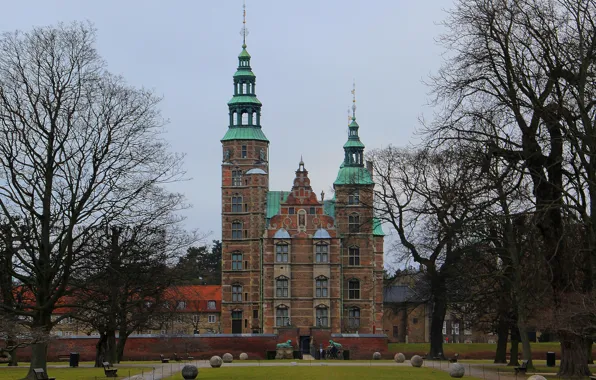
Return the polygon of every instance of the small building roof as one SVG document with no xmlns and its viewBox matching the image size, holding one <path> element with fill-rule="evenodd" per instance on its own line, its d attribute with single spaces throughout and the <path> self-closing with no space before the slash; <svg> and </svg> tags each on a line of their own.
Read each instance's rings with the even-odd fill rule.
<svg viewBox="0 0 596 380">
<path fill-rule="evenodd" d="M 382 226 L 382 225 L 381 221 L 377 218 L 373 218 L 373 235 L 376 236 L 385 236 Z"/>
<path fill-rule="evenodd" d="M 262 130 L 258 127 L 230 127 L 224 136 L 221 141 L 236 140 L 256 140 L 269 142 Z"/>
<path fill-rule="evenodd" d="M 383 290 L 383 303 L 394 303 L 417 302 L 424 302 L 411 287 L 404 285 L 396 285 L 392 286 L 386 287 Z"/>
<path fill-rule="evenodd" d="M 249 170 L 244 174 L 267 174 L 263 169 L 259 168 L 253 168 Z"/>
<path fill-rule="evenodd" d="M 279 231 L 278 229 L 274 235 L 274 239 L 290 239 L 291 237 L 288 232 L 284 228 L 280 228 Z"/>
<path fill-rule="evenodd" d="M 290 194 L 290 191 L 269 191 L 267 194 L 267 198 L 266 219 L 270 219 L 279 213 L 280 209 L 281 202 L 285 202 Z"/>
<path fill-rule="evenodd" d="M 327 230 L 322 228 L 317 229 L 317 230 L 313 236 L 314 239 L 330 239 L 331 237 Z"/>
<path fill-rule="evenodd" d="M 374 183 L 371 177 L 370 173 L 366 168 L 359 166 L 346 166 L 342 165 L 339 170 L 338 175 L 333 185 L 373 185 Z"/>
</svg>

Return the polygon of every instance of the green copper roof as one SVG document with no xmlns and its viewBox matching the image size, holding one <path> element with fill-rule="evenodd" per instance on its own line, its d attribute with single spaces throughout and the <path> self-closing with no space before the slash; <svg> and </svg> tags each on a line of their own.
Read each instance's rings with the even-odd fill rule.
<svg viewBox="0 0 596 380">
<path fill-rule="evenodd" d="M 257 127 L 230 127 L 221 141 L 234 140 L 250 140 L 269 141 L 266 137 L 261 128 Z"/>
<path fill-rule="evenodd" d="M 269 191 L 267 194 L 267 198 L 266 219 L 270 219 L 279 213 L 280 209 L 281 202 L 285 202 L 287 200 L 288 196 L 291 192 L 289 191 Z"/>
<path fill-rule="evenodd" d="M 238 77 L 245 76 L 255 77 L 255 74 L 249 69 L 241 68 L 243 69 L 238 69 L 234 75 L 234 77 Z"/>
<path fill-rule="evenodd" d="M 262 105 L 262 103 L 253 95 L 236 95 L 228 102 L 228 106 L 229 106 L 242 103 L 243 104 L 253 104 Z"/>
<path fill-rule="evenodd" d="M 351 140 L 349 139 L 344 145 L 343 147 L 346 148 L 356 147 L 357 148 L 363 148 L 365 147 L 363 143 L 359 140 Z"/>
<path fill-rule="evenodd" d="M 239 58 L 249 58 L 251 57 L 249 53 L 247 51 L 245 47 L 244 46 L 241 52 L 238 57 Z"/>
<path fill-rule="evenodd" d="M 335 194 L 332 199 L 328 200 L 325 200 L 324 203 L 323 207 L 325 215 L 331 216 L 331 217 L 335 218 L 335 207 L 336 203 Z"/>
<path fill-rule="evenodd" d="M 338 175 L 333 185 L 370 185 L 374 184 L 368 170 L 363 167 L 357 166 L 346 166 L 342 165 L 339 170 Z"/>
<path fill-rule="evenodd" d="M 352 118 L 352 122 L 349 125 L 349 127 L 353 127 L 352 128 L 356 127 L 358 128 L 359 126 L 356 121 L 355 118 Z"/>
<path fill-rule="evenodd" d="M 385 236 L 384 231 L 383 232 L 381 221 L 377 218 L 373 218 L 373 235 L 376 236 Z"/>
</svg>

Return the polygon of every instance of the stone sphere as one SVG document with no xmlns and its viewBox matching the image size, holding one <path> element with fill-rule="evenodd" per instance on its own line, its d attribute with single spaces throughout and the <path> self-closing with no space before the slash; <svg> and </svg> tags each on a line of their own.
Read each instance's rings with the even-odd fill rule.
<svg viewBox="0 0 596 380">
<path fill-rule="evenodd" d="M 239 359 L 242 360 L 246 360 L 248 359 L 248 355 L 246 353 L 242 353 L 239 355 Z"/>
<path fill-rule="evenodd" d="M 418 355 L 414 355 L 410 360 L 412 366 L 415 367 L 421 367 L 423 363 L 423 361 L 422 357 Z"/>
<path fill-rule="evenodd" d="M 394 361 L 397 363 L 404 363 L 405 361 L 405 355 L 402 353 L 396 353 L 394 357 Z"/>
<path fill-rule="evenodd" d="M 380 360 L 381 358 L 381 353 L 379 352 L 374 352 L 373 355 L 373 360 Z"/>
<path fill-rule="evenodd" d="M 223 362 L 221 357 L 217 356 L 214 356 L 209 360 L 211 367 L 216 368 L 217 368 L 221 367 Z"/>
<path fill-rule="evenodd" d="M 528 376 L 528 380 L 545 380 L 547 379 L 543 376 L 539 375 L 533 375 L 529 377 Z"/>
<path fill-rule="evenodd" d="M 232 363 L 233 361 L 233 355 L 229 353 L 225 353 L 222 358 L 224 363 Z"/>
<path fill-rule="evenodd" d="M 465 366 L 459 363 L 455 363 L 451 365 L 450 364 L 449 372 L 450 376 L 454 378 L 461 378 L 463 377 L 465 373 Z"/>
<path fill-rule="evenodd" d="M 192 380 L 197 378 L 199 372 L 197 367 L 193 365 L 186 365 L 182 368 L 181 372 L 182 376 L 185 380 Z"/>
</svg>

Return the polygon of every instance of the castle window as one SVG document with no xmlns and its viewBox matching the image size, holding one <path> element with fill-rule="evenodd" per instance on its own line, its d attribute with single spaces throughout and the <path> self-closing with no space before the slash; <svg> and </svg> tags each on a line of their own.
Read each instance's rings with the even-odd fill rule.
<svg viewBox="0 0 596 380">
<path fill-rule="evenodd" d="M 235 302 L 242 302 L 242 286 L 238 284 L 234 284 L 236 285 L 232 285 L 232 301 Z"/>
<path fill-rule="evenodd" d="M 310 207 L 309 210 L 309 214 L 313 215 L 316 214 L 316 208 L 314 207 Z"/>
<path fill-rule="evenodd" d="M 289 293 L 288 289 L 289 281 L 286 277 L 281 277 L 276 280 L 276 296 L 279 297 L 288 297 Z"/>
<path fill-rule="evenodd" d="M 285 326 L 289 326 L 290 324 L 289 312 L 288 308 L 284 306 L 281 306 L 276 309 L 276 326 L 280 327 Z"/>
<path fill-rule="evenodd" d="M 359 280 L 355 279 L 348 281 L 348 299 L 360 299 L 360 284 Z"/>
<path fill-rule="evenodd" d="M 351 328 L 359 328 L 360 326 L 360 309 L 355 307 L 350 309 L 349 308 L 348 317 L 348 326 Z"/>
<path fill-rule="evenodd" d="M 319 263 L 327 263 L 328 261 L 328 245 L 326 244 L 317 244 L 315 249 L 316 253 L 316 262 Z"/>
<path fill-rule="evenodd" d="M 316 279 L 316 297 L 328 297 L 328 280 L 325 278 L 321 277 Z"/>
<path fill-rule="evenodd" d="M 240 170 L 232 170 L 232 186 L 242 186 L 242 171 Z"/>
<path fill-rule="evenodd" d="M 357 190 L 348 196 L 348 204 L 351 205 L 359 205 L 360 203 L 359 197 L 359 193 Z"/>
<path fill-rule="evenodd" d="M 276 262 L 278 262 L 287 263 L 289 258 L 289 248 L 288 244 L 283 243 L 281 244 L 277 244 L 276 247 Z"/>
<path fill-rule="evenodd" d="M 295 214 L 295 208 L 293 207 L 289 207 L 288 213 L 291 215 Z"/>
<path fill-rule="evenodd" d="M 248 125 L 248 113 L 244 112 L 242 112 L 242 125 Z"/>
<path fill-rule="evenodd" d="M 216 321 L 216 315 L 208 315 L 208 323 L 215 323 Z"/>
<path fill-rule="evenodd" d="M 349 248 L 349 260 L 348 264 L 351 266 L 359 266 L 360 264 L 360 256 L 359 247 L 353 246 Z"/>
<path fill-rule="evenodd" d="M 242 265 L 243 255 L 241 252 L 237 251 L 236 251 L 232 253 L 232 270 L 241 270 L 243 269 Z"/>
<path fill-rule="evenodd" d="M 349 216 L 349 232 L 352 233 L 356 233 L 360 231 L 360 219 L 358 214 L 353 214 Z"/>
<path fill-rule="evenodd" d="M 247 147 L 246 145 L 242 145 L 241 150 L 241 158 L 247 158 Z"/>
<path fill-rule="evenodd" d="M 232 202 L 231 211 L 235 213 L 242 212 L 242 201 L 243 199 L 241 195 L 237 194 L 236 193 L 233 197 L 232 195 Z"/>
<path fill-rule="evenodd" d="M 236 240 L 238 239 L 242 239 L 242 222 L 240 221 L 234 221 L 232 224 L 232 239 Z"/>
<path fill-rule="evenodd" d="M 328 322 L 328 308 L 325 308 L 321 307 L 316 309 L 316 326 L 319 327 L 328 327 L 329 323 Z"/>
</svg>

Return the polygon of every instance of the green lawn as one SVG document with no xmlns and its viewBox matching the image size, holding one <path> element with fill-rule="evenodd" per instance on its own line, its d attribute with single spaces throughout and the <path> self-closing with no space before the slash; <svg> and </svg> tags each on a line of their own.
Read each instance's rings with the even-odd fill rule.
<svg viewBox="0 0 596 380">
<path fill-rule="evenodd" d="M 48 368 L 48 374 L 50 377 L 54 377 L 60 380 L 93 380 L 105 378 L 103 368 Z M 19 367 L 0 367 L 0 379 L 5 380 L 15 380 L 24 378 L 28 370 L 28 366 L 23 366 Z M 150 372 L 154 369 L 150 367 L 121 367 L 118 371 L 119 378 L 122 378 L 142 373 L 143 372 Z"/>
<path fill-rule="evenodd" d="M 445 356 L 449 357 L 454 355 L 455 353 L 459 353 L 461 359 L 489 359 L 493 358 L 496 350 L 496 344 L 480 343 L 472 343 L 468 344 L 462 343 L 443 344 L 443 347 Z M 403 352 L 408 358 L 415 354 L 422 355 L 430 351 L 430 343 L 389 343 L 389 352 Z M 532 343 L 532 349 L 533 357 L 539 359 L 545 359 L 546 352 L 553 351 L 559 358 L 560 352 L 560 344 L 557 342 L 551 342 L 547 343 Z M 521 344 L 519 348 L 521 350 Z"/>
<path fill-rule="evenodd" d="M 427 368 L 399 367 L 372 367 L 368 366 L 354 367 L 327 366 L 321 367 L 311 367 L 303 365 L 299 366 L 261 367 L 230 367 L 199 369 L 198 379 L 221 379 L 264 380 L 268 379 L 275 380 L 309 380 L 334 379 L 349 380 L 376 379 L 425 380 L 447 380 L 452 378 L 444 371 Z M 179 374 L 168 378 L 172 380 L 183 380 L 182 376 Z"/>
</svg>

